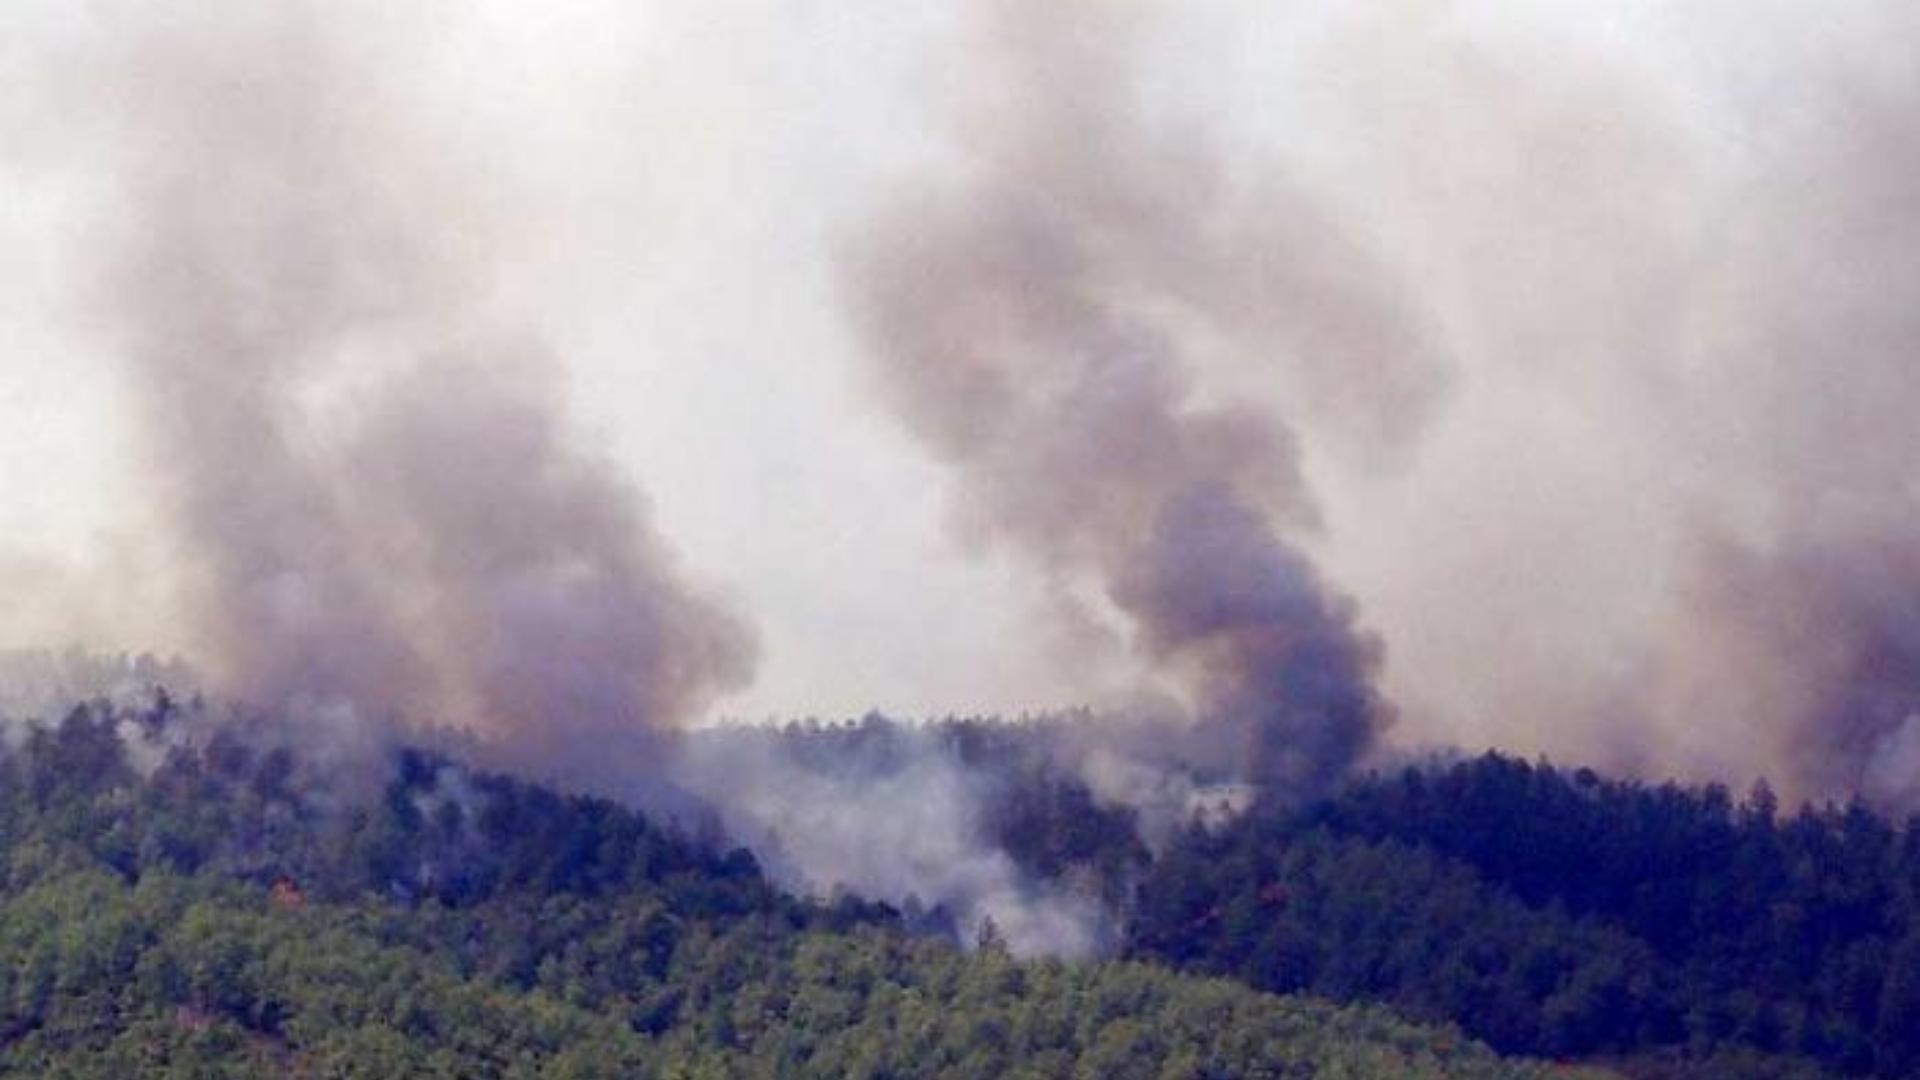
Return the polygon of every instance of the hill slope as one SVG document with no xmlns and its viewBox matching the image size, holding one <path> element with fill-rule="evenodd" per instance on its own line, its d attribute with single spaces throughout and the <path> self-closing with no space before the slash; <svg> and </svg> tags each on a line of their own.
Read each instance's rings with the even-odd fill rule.
<svg viewBox="0 0 1920 1080">
<path fill-rule="evenodd" d="M 0 956 L 0 1070 L 19 1076 L 1035 1076 L 1139 1077 L 1274 1076 L 1522 1078 L 1565 1074 L 1505 1059 L 1447 1028 L 1414 1026 L 1381 1009 L 1275 997 L 1222 981 L 1183 977 L 1149 965 L 1017 962 L 989 942 L 973 953 L 904 931 L 891 909 L 848 899 L 828 907 L 787 898 L 767 885 L 750 855 L 667 831 L 629 810 L 402 753 L 378 797 L 357 803 L 309 785 L 312 776 L 288 750 L 260 750 L 224 736 L 169 740 L 165 757 L 136 770 L 125 749 L 168 720 L 165 708 L 142 715 L 83 710 L 29 736 L 0 762 Z"/>
<path fill-rule="evenodd" d="M 1275 990 L 1390 1003 L 1410 1016 L 1453 1021 L 1506 1052 L 1640 1058 L 1632 1071 L 1649 1076 L 1920 1076 L 1920 823 L 1897 828 L 1864 806 L 1808 808 L 1783 819 L 1764 787 L 1737 805 L 1720 787 L 1647 786 L 1490 754 L 1474 761 L 1364 780 L 1336 799 L 1293 812 L 1249 816 L 1218 832 L 1191 831 L 1159 860 L 1140 891 L 1129 937 L 1133 954 Z"/>
</svg>

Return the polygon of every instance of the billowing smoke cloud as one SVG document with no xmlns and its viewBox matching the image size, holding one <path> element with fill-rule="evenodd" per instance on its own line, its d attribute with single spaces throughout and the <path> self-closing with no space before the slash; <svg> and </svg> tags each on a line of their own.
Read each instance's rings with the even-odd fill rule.
<svg viewBox="0 0 1920 1080">
<path fill-rule="evenodd" d="M 1200 766 L 1300 794 L 1324 789 L 1373 744 L 1389 717 L 1371 682 L 1380 652 L 1291 537 L 1316 525 L 1291 431 L 1267 412 L 1205 400 L 1198 375 L 1208 352 L 1333 384 L 1381 429 L 1413 430 L 1438 381 L 1412 311 L 1389 276 L 1325 221 L 1311 203 L 1274 182 L 1238 183 L 1204 145 L 1156 123 L 1130 91 L 1132 52 L 1154 41 L 1147 29 L 1106 6 L 997 4 L 978 49 L 992 62 L 966 79 L 964 151 L 956 178 L 906 195 L 856 242 L 853 289 L 886 401 L 954 472 L 958 517 L 975 540 L 1005 546 L 1042 568 L 1060 597 L 1093 590 L 1092 607 L 1117 613 L 1135 652 L 1171 680 L 1201 720 Z"/>
<path fill-rule="evenodd" d="M 1907 807 L 1915 795 L 1910 722 L 1920 701 L 1920 581 L 1912 553 L 1920 544 L 1920 378 L 1920 260 L 1912 184 L 1920 77 L 1909 46 L 1920 29 L 1908 7 L 1869 0 L 1817 25 L 1785 4 L 1634 15 L 1617 39 L 1583 33 L 1581 21 L 1547 4 L 1495 31 L 1463 9 L 1389 27 L 1387 15 L 1339 19 L 1300 78 L 1334 80 L 1343 104 L 1314 118 L 1315 129 L 1356 132 L 1331 202 L 1417 277 L 1448 331 L 1455 389 L 1396 477 L 1335 490 L 1330 557 L 1395 653 L 1389 684 L 1428 738 L 1494 741 L 1654 773 L 1746 780 L 1764 774 L 1797 798 L 1868 794 Z"/>
<path fill-rule="evenodd" d="M 447 78 L 466 19 L 368 4 L 209 5 L 190 15 L 7 4 L 0 50 L 8 190 L 0 264 L 9 332 L 7 374 L 98 349 L 119 357 L 142 454 L 125 491 L 159 507 L 112 539 L 181 593 L 178 611 L 88 578 L 86 557 L 0 554 L 12 641 L 129 640 L 128 623 L 170 623 L 213 683 L 264 703 L 298 702 L 333 737 L 394 715 L 462 726 L 552 770 L 598 765 L 613 733 L 660 731 L 746 678 L 752 636 L 675 568 L 640 496 L 610 463 L 569 441 L 547 340 L 581 312 L 631 347 L 727 341 L 727 364 L 694 347 L 657 370 L 730 370 L 706 403 L 778 388 L 710 433 L 712 443 L 778 445 L 770 475 L 706 442 L 678 464 L 681 491 L 724 476 L 692 521 L 734 537 L 784 661 L 834 702 L 780 701 L 776 709 L 858 709 L 884 667 L 957 693 L 983 656 L 979 694 L 1096 698 L 1141 684 L 1146 707 L 1207 718 L 1188 731 L 1119 723 L 1060 751 L 1098 791 L 1178 815 L 1212 781 L 1238 774 L 1302 794 L 1333 779 L 1387 730 L 1384 695 L 1399 704 L 1395 738 L 1548 752 L 1656 775 L 1771 779 L 1791 797 L 1863 792 L 1901 807 L 1920 805 L 1920 220 L 1911 179 L 1920 160 L 1920 15 L 1894 0 L 1751 0 L 1609 7 L 1545 0 L 1343 5 L 926 2 L 873 15 L 831 5 L 567 7 L 552 31 L 507 24 L 479 73 Z M 744 831 L 813 822 L 782 845 L 793 881 L 911 892 L 1011 913 L 1029 940 L 1085 941 L 1063 910 L 1012 874 L 972 827 L 991 792 L 933 760 L 906 769 L 912 784 L 790 778 L 791 762 L 687 766 Z M 853 402 L 830 394 L 845 313 L 885 409 L 945 468 L 962 537 L 1036 573 L 1068 633 L 1003 616 L 1012 576 L 919 565 L 918 471 Z M 8 516 L 60 516 L 65 492 L 7 458 Z M 52 410 L 41 378 L 0 381 L 10 427 Z M 619 418 L 648 431 L 716 426 L 648 396 Z M 56 281 L 89 281 L 85 328 L 47 315 Z M 521 131 L 490 108 L 527 62 L 532 78 Z M 650 64 L 661 100 L 628 110 L 623 79 Z M 949 648 L 985 626 L 1022 641 L 970 654 Z M 938 83 L 940 109 L 913 108 L 902 70 Z M 1074 664 L 1010 661 L 1063 636 Z M 627 223 L 643 189 L 677 212 Z M 577 57 L 613 76 L 589 86 L 564 79 Z M 844 314 L 820 294 L 824 275 L 846 276 Z M 654 308 L 627 321 L 605 313 L 644 293 Z M 830 221 L 852 238 L 817 266 Z"/>
<path fill-rule="evenodd" d="M 1255 718 L 1256 743 L 1226 741 L 1270 779 L 1334 775 L 1378 727 L 1374 647 L 1303 557 L 1309 551 L 1356 597 L 1396 660 L 1381 683 L 1404 704 L 1413 740 L 1492 742 L 1635 770 L 1743 780 L 1764 774 L 1796 798 L 1866 793 L 1900 808 L 1917 798 L 1920 486 L 1916 223 L 1910 182 L 1920 101 L 1914 16 L 1899 4 L 1863 0 L 1816 29 L 1790 7 L 1635 14 L 1607 35 L 1559 4 L 1298 12 L 1275 23 L 1234 4 L 1191 19 L 1122 6 L 988 6 L 992 18 L 962 48 L 987 63 L 941 68 L 961 97 L 956 160 L 909 191 L 856 245 L 853 296 L 887 403 L 953 472 L 958 519 L 971 540 L 1019 552 L 1095 627 L 1117 619 L 1138 655 L 1185 690 L 1200 713 Z M 1198 42 L 1217 48 L 1204 75 L 1177 59 Z M 1259 60 L 1236 74 L 1236 48 Z"/>
<path fill-rule="evenodd" d="M 660 732 L 746 679 L 754 656 L 752 636 L 730 612 L 682 581 L 636 490 L 612 465 L 568 443 L 551 363 L 539 346 L 496 332 L 489 275 L 506 227 L 473 169 L 472 148 L 422 116 L 431 104 L 381 58 L 391 39 L 363 57 L 352 20 L 315 22 L 297 6 L 192 29 L 148 28 L 120 63 L 124 161 L 118 171 L 121 245 L 98 293 L 98 309 L 133 378 L 137 416 L 152 440 L 152 477 L 184 570 L 184 614 L 214 685 L 262 705 L 355 710 L 360 716 L 468 729 L 524 766 L 581 777 L 607 734 Z"/>
<path fill-rule="evenodd" d="M 1756 186 L 1754 215 L 1728 237 L 1721 291 L 1730 310 L 1717 313 L 1728 334 L 1713 359 L 1729 380 L 1745 368 L 1751 387 L 1699 387 L 1707 401 L 1730 395 L 1743 411 L 1740 471 L 1722 478 L 1721 513 L 1695 547 L 1693 609 L 1711 628 L 1701 650 L 1772 693 L 1751 703 L 1750 722 L 1773 735 L 1771 749 L 1797 791 L 1824 794 L 1863 793 L 1901 807 L 1920 806 L 1920 760 L 1911 749 L 1920 718 L 1920 364 L 1920 203 L 1908 178 L 1920 163 L 1920 66 L 1910 61 L 1886 85 L 1824 82 L 1847 73 L 1822 69 L 1806 104 L 1814 117 L 1798 133 L 1797 154 Z M 1893 17 L 1886 28 L 1920 31 L 1912 18 Z"/>
</svg>

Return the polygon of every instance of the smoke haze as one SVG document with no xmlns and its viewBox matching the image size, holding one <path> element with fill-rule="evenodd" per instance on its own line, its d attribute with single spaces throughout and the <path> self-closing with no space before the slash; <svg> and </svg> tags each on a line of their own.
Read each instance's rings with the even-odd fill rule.
<svg viewBox="0 0 1920 1080">
<path fill-rule="evenodd" d="M 1270 195 L 1243 211 L 1221 208 L 1216 165 L 1187 145 L 1157 144 L 1127 97 L 1126 33 L 1096 10 L 998 4 L 984 53 L 998 62 L 972 81 L 992 100 L 975 103 L 960 189 L 918 192 L 869 235 L 857 274 L 884 395 L 957 473 L 956 499 L 965 530 L 987 543 L 1005 542 L 1046 569 L 1051 593 L 1068 605 L 1083 576 L 1124 618 L 1136 652 L 1184 675 L 1195 707 L 1230 738 L 1210 764 L 1244 763 L 1254 778 L 1311 793 L 1342 774 L 1375 740 L 1385 713 L 1369 683 L 1374 647 L 1352 627 L 1350 613 L 1279 529 L 1314 521 L 1288 429 L 1254 410 L 1195 403 L 1180 320 L 1236 330 L 1250 293 L 1269 286 L 1274 304 L 1294 301 L 1319 324 L 1344 322 L 1363 337 L 1311 334 L 1321 355 L 1339 354 L 1351 379 L 1389 372 L 1375 400 L 1397 401 L 1412 382 L 1399 365 L 1425 360 L 1386 288 L 1344 290 L 1322 283 L 1317 297 L 1288 296 L 1286 284 L 1316 278 L 1373 284 L 1343 246 L 1311 243 L 1328 235 L 1310 208 Z M 1212 251 L 1219 235 L 1267 239 L 1257 273 Z M 1288 337 L 1259 343 L 1284 354 Z"/>
<path fill-rule="evenodd" d="M 1914 618 L 1915 460 L 1915 216 L 1900 174 L 1912 157 L 1917 68 L 1893 43 L 1914 41 L 1913 18 L 1892 4 L 1852 4 L 1834 22 L 1808 28 L 1781 7 L 1736 20 L 1715 9 L 1627 20 L 1621 34 L 1646 38 L 1638 64 L 1608 52 L 1622 44 L 1560 20 L 1414 67 L 1421 95 L 1373 102 L 1372 122 L 1391 132 L 1372 174 L 1387 248 L 1410 253 L 1446 313 L 1458 391 L 1407 472 L 1353 498 L 1400 501 L 1374 524 L 1396 540 L 1360 540 L 1342 569 L 1384 587 L 1354 583 L 1387 641 L 1407 710 L 1436 717 L 1435 738 L 1528 745 L 1646 771 L 1743 778 L 1765 773 L 1799 797 L 1864 790 L 1897 803 L 1912 796 L 1866 774 L 1915 710 Z M 1473 103 L 1470 113 L 1429 108 L 1427 100 Z"/>
<path fill-rule="evenodd" d="M 608 745 L 653 760 L 662 733 L 718 715 L 982 712 L 1087 702 L 1183 723 L 1119 727 L 1075 765 L 1114 800 L 1182 802 L 1161 762 L 1307 794 L 1384 749 L 1491 744 L 1657 775 L 1771 780 L 1790 798 L 1862 793 L 1904 810 L 1920 798 L 1920 206 L 1920 16 L 1890 0 L 1628 3 L 1149 4 L 605 5 L 579 0 L 536 19 L 492 6 L 210 5 L 191 15 L 21 2 L 0 13 L 0 326 L 3 644 L 179 650 L 218 688 L 375 727 L 451 725 L 548 774 L 612 768 Z M 928 762 L 873 807 L 938 790 L 944 814 L 884 818 L 778 762 L 682 765 L 744 832 L 805 812 L 819 843 L 786 841 L 795 881 L 966 895 L 1005 913 L 1035 899 L 968 827 L 988 793 Z M 864 857 L 893 843 L 949 853 L 917 869 Z M 1085 940 L 1047 908 L 1030 937 Z"/>
<path fill-rule="evenodd" d="M 173 544 L 191 650 L 221 691 L 271 707 L 354 709 L 368 721 L 467 728 L 537 771 L 579 772 L 605 733 L 658 731 L 682 721 L 751 672 L 754 640 L 736 616 L 681 582 L 637 492 L 610 464 L 568 443 L 552 361 L 538 344 L 495 329 L 487 277 L 505 230 L 482 178 L 449 167 L 473 152 L 397 84 L 391 56 L 417 28 L 393 25 L 370 57 L 353 48 L 343 28 L 290 9 L 189 29 L 146 27 L 133 35 L 115 70 L 125 163 L 116 175 L 114 235 L 89 291 L 102 326 L 123 355 L 165 535 Z"/>
</svg>

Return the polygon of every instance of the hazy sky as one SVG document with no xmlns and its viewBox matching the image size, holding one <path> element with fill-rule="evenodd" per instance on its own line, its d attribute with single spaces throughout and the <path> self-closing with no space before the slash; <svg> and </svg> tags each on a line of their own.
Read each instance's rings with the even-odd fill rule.
<svg viewBox="0 0 1920 1080">
<path fill-rule="evenodd" d="M 1914 120 L 1915 18 L 1891 2 L 1290 2 L 1074 3 L 1087 24 L 1139 24 L 1125 54 L 1143 125 L 1190 133 L 1232 187 L 1282 183 L 1384 269 L 1444 364 L 1433 398 L 1402 424 L 1365 401 L 1364 378 L 1277 350 L 1271 366 L 1197 360 L 1203 395 L 1258 403 L 1294 426 L 1323 527 L 1304 541 L 1386 647 L 1386 689 L 1402 706 L 1402 740 L 1460 739 L 1618 758 L 1621 725 L 1659 733 L 1634 753 L 1670 753 L 1689 767 L 1738 771 L 1795 751 L 1789 740 L 1729 751 L 1748 704 L 1660 672 L 1705 649 L 1708 667 L 1748 653 L 1722 642 L 1698 647 L 1677 604 L 1698 522 L 1780 552 L 1780 510 L 1827 481 L 1785 482 L 1765 445 L 1812 386 L 1858 383 L 1857 425 L 1808 419 L 1805 432 L 1846 431 L 1860 446 L 1859 489 L 1896 523 L 1840 531 L 1850 538 L 1911 536 L 1920 486 L 1898 461 L 1914 439 L 1890 431 L 1915 361 L 1832 336 L 1845 320 L 1904 304 L 1911 262 L 1881 250 L 1856 266 L 1888 271 L 1809 315 L 1796 353 L 1742 367 L 1782 298 L 1856 272 L 1849 234 L 1898 197 L 1851 193 L 1874 157 L 1850 141 L 1875 114 Z M 695 579 L 722 590 L 761 633 L 758 676 L 715 715 L 1016 710 L 1098 701 L 1129 688 L 1125 656 L 1066 662 L 1028 566 L 956 536 L 949 475 L 876 403 L 846 299 L 844 243 L 876 207 L 912 185 L 969 168 L 969 130 L 1005 102 L 977 74 L 989 2 L 491 2 L 483 4 L 315 4 L 309 16 L 379 93 L 408 104 L 457 147 L 458 199 L 412 190 L 418 213 L 483 219 L 489 320 L 539 335 L 564 362 L 577 439 L 612 456 L 652 499 L 658 529 Z M 95 294 L 121 174 L 140 151 L 141 43 L 157 36 L 218 37 L 258 17 L 249 6 L 11 1 L 0 13 L 0 282 L 0 643 L 187 648 L 170 607 L 143 445 Z M 1801 256 L 1827 274 L 1785 281 L 1771 268 Z"/>
<path fill-rule="evenodd" d="M 863 405 L 836 299 L 830 246 L 878 178 L 930 152 L 923 60 L 944 13 L 900 4 L 560 5 L 487 4 L 484 20 L 420 5 L 407 19 L 436 25 L 411 40 L 429 50 L 380 75 L 408 94 L 441 96 L 443 113 L 465 125 L 514 202 L 506 322 L 533 325 L 565 359 L 582 439 L 606 446 L 652 495 L 661 527 L 692 569 L 749 606 L 767 644 L 756 686 L 723 707 L 731 714 L 1009 708 L 1071 700 L 1018 645 L 1021 584 L 961 554 L 940 529 L 940 476 L 882 417 Z M 86 298 L 89 173 L 114 154 L 116 135 L 97 113 L 134 87 L 107 85 L 116 51 L 168 21 L 135 5 L 13 5 L 5 11 L 5 77 L 53 92 L 10 96 L 5 118 L 26 166 L 11 171 L 0 256 L 5 354 L 0 366 L 0 482 L 7 524 L 0 564 L 24 570 L 5 630 L 10 643 L 37 644 L 67 630 L 74 602 L 87 604 L 85 633 L 116 645 L 168 644 L 168 618 L 118 591 L 141 574 L 142 447 L 127 425 L 114 359 L 90 335 Z M 382 18 L 357 8 L 337 18 L 357 32 L 379 33 Z M 218 6 L 181 21 L 218 33 Z M 101 596 L 92 576 L 105 568 L 115 591 Z"/>
</svg>

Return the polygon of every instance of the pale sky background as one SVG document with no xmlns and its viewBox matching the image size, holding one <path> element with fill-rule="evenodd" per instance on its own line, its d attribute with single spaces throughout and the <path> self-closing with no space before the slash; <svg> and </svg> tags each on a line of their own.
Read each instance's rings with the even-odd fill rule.
<svg viewBox="0 0 1920 1080">
<path fill-rule="evenodd" d="M 497 173 L 515 226 L 501 280 L 500 321 L 533 328 L 566 359 L 577 433 L 615 457 L 652 498 L 658 526 L 695 577 L 724 591 L 761 632 L 757 680 L 714 710 L 728 716 L 1015 711 L 1095 701 L 1112 683 L 1064 668 L 1040 639 L 1034 576 L 1000 553 L 967 551 L 948 531 L 944 472 L 870 400 L 833 253 L 850 228 L 900 184 L 954 166 L 953 87 L 975 6 L 952 0 L 491 3 L 408 7 L 434 45 L 393 77 L 439 103 Z M 1284 378 L 1260 370 L 1209 371 L 1207 386 L 1290 409 L 1328 526 L 1312 548 L 1388 647 L 1387 687 L 1404 709 L 1401 737 L 1592 750 L 1576 726 L 1546 734 L 1487 714 L 1560 699 L 1512 673 L 1546 671 L 1597 700 L 1646 647 L 1634 630 L 1663 604 L 1663 562 L 1643 555 L 1675 528 L 1674 491 L 1695 464 L 1622 432 L 1666 424 L 1633 363 L 1573 355 L 1519 363 L 1489 312 L 1529 304 L 1528 287 L 1580 289 L 1596 309 L 1630 310 L 1634 285 L 1580 260 L 1586 245 L 1680 245 L 1794 140 L 1806 78 L 1906 79 L 1920 44 L 1891 32 L 1887 3 L 1486 0 L 1458 4 L 1204 1 L 1164 6 L 1138 70 L 1153 106 L 1213 132 L 1235 170 L 1287 174 L 1415 282 L 1448 337 L 1454 380 L 1409 463 L 1387 469 L 1350 450 L 1333 424 L 1289 406 Z M 116 362 L 93 333 L 84 302 L 98 175 L 116 148 L 87 108 L 92 69 L 149 5 L 9 0 L 0 15 L 0 570 L 7 587 L 0 645 L 52 644 L 65 633 L 108 648 L 170 647 L 168 611 L 143 531 L 141 447 L 126 418 Z M 1570 224 L 1558 211 L 1562 190 L 1594 184 L 1594 211 Z M 1511 261 L 1510 294 L 1488 295 L 1474 260 Z"/>
</svg>

